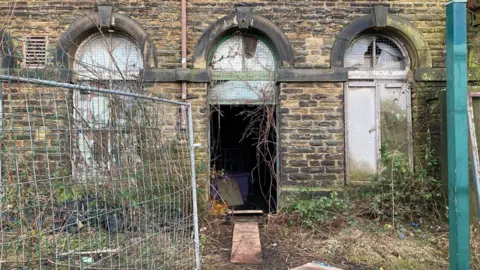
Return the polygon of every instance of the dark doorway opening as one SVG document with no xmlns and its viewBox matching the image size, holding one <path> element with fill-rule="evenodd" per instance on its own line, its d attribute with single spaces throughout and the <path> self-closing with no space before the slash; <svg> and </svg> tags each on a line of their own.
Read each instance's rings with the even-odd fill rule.
<svg viewBox="0 0 480 270">
<path fill-rule="evenodd" d="M 242 194 L 243 204 L 232 207 L 236 210 L 262 210 L 266 213 L 276 211 L 277 199 L 277 182 L 276 177 L 277 173 L 276 154 L 277 149 L 276 122 L 275 109 L 273 105 L 218 105 L 212 107 L 210 136 L 211 146 L 211 166 L 217 172 L 222 172 L 226 177 L 236 180 Z"/>
</svg>

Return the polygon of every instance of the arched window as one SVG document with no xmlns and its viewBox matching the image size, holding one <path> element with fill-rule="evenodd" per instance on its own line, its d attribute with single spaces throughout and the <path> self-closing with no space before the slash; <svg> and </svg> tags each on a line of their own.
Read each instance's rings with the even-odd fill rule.
<svg viewBox="0 0 480 270">
<path fill-rule="evenodd" d="M 106 34 L 97 34 L 89 38 L 82 43 L 77 50 L 73 68 L 76 72 L 79 80 L 134 80 L 138 78 L 139 72 L 143 67 L 143 61 L 140 49 L 136 43 L 127 36 L 115 33 L 110 33 Z"/>
<path fill-rule="evenodd" d="M 380 163 L 380 149 L 389 150 L 397 160 L 403 159 L 412 166 L 413 162 L 412 130 L 411 123 L 411 96 L 407 81 L 408 71 L 410 67 L 410 61 L 406 50 L 401 43 L 392 37 L 381 34 L 369 34 L 359 36 L 349 46 L 345 54 L 344 67 L 350 69 L 345 89 L 345 117 L 347 169 L 347 181 L 361 181 L 368 180 L 370 175 L 376 174 L 387 167 Z"/>
<path fill-rule="evenodd" d="M 358 70 L 405 70 L 408 66 L 408 59 L 404 50 L 402 50 L 399 44 L 391 38 L 378 34 L 373 35 L 364 35 L 355 40 L 348 48 L 345 57 L 345 67 L 350 68 L 354 68 Z"/>
<path fill-rule="evenodd" d="M 99 33 L 88 38 L 81 43 L 75 54 L 74 63 L 73 67 L 76 79 L 81 83 L 104 88 L 108 88 L 121 91 L 136 92 L 140 92 L 142 87 L 138 81 L 140 70 L 143 69 L 143 61 L 141 51 L 136 42 L 125 35 L 117 33 Z M 110 113 L 111 109 L 108 105 L 108 98 L 102 95 L 95 95 L 83 92 L 74 92 L 74 107 L 83 119 L 83 121 L 90 122 L 95 125 L 106 125 L 110 120 Z M 122 115 L 118 115 L 116 120 L 123 120 Z M 120 97 L 124 102 L 129 100 L 127 97 Z M 127 102 L 123 105 L 132 105 Z"/>
<path fill-rule="evenodd" d="M 220 104 L 235 104 L 270 103 L 275 103 L 275 89 L 274 72 L 277 66 L 276 56 L 273 49 L 269 46 L 268 42 L 261 39 L 258 36 L 238 34 L 238 35 L 227 36 L 214 50 L 210 59 L 209 66 L 212 71 L 213 86 L 209 89 L 209 102 Z"/>
<path fill-rule="evenodd" d="M 76 142 L 74 156 L 75 167 L 77 171 L 76 177 L 88 179 L 88 176 L 107 168 L 120 161 L 120 153 L 112 153 L 113 149 L 119 149 L 122 142 L 124 151 L 126 147 L 131 148 L 129 153 L 135 153 L 135 137 L 126 131 L 122 139 L 129 142 L 123 142 L 116 136 L 113 130 L 124 127 L 128 122 L 133 126 L 132 121 L 140 120 L 140 112 L 134 113 L 132 107 L 136 104 L 135 99 L 120 95 L 108 95 L 83 91 L 74 91 L 73 96 L 73 107 L 77 133 L 75 135 Z M 80 83 L 98 87 L 122 91 L 139 93 L 142 89 L 142 85 L 139 80 L 139 74 L 144 65 L 141 50 L 135 41 L 125 34 L 113 32 L 95 34 L 84 40 L 76 50 L 73 64 L 74 78 Z"/>
</svg>

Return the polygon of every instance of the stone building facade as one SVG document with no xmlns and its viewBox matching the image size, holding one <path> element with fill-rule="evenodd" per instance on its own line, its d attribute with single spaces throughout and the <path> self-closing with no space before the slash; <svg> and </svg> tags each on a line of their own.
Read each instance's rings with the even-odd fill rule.
<svg viewBox="0 0 480 270">
<path fill-rule="evenodd" d="M 133 40 L 140 48 L 143 60 L 141 78 L 148 93 L 172 99 L 182 99 L 181 83 L 186 81 L 188 94 L 185 100 L 193 105 L 195 140 L 200 145 L 196 152 L 201 181 L 209 183 L 211 148 L 211 106 L 217 102 L 209 101 L 209 94 L 215 81 L 250 81 L 255 73 L 261 80 L 274 82 L 271 91 L 276 91 L 277 141 L 278 193 L 280 197 L 308 188 L 315 191 L 341 189 L 344 185 L 368 180 L 363 171 L 355 173 L 354 158 L 364 159 L 359 167 L 372 169 L 366 173 L 376 172 L 378 168 L 378 156 L 388 130 L 380 137 L 384 109 L 380 105 L 385 90 L 397 94 L 403 111 L 397 117 L 402 126 L 393 127 L 393 133 L 403 132 L 401 148 L 412 167 L 421 163 L 425 155 L 425 142 L 430 142 L 427 147 L 439 150 L 440 124 L 439 94 L 445 89 L 445 1 L 408 1 L 404 0 L 384 1 L 297 1 L 293 0 L 271 1 L 250 0 L 240 5 L 233 1 L 187 0 L 187 68 L 182 68 L 181 45 L 181 1 L 120 0 L 105 4 L 92 1 L 13 1 L 1 0 L 0 7 L 4 52 L 9 52 L 2 60 L 2 73 L 68 82 L 75 81 L 72 58 L 81 44 L 100 29 L 110 29 Z M 254 68 L 250 71 L 232 69 L 218 70 L 212 64 L 212 56 L 223 42 L 235 36 L 235 33 L 250 35 L 266 44 L 275 59 L 274 67 L 262 73 Z M 28 68 L 22 64 L 26 37 L 47 37 L 47 65 L 42 68 Z M 4 105 L 14 93 L 4 87 L 3 95 Z M 252 103 L 237 100 L 229 105 L 236 106 Z M 21 145 L 21 138 L 9 138 Z M 374 117 L 363 123 L 362 118 Z"/>
</svg>

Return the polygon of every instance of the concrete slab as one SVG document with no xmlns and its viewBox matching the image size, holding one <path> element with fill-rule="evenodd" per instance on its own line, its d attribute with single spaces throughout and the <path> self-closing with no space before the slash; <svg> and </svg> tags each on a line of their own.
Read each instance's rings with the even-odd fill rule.
<svg viewBox="0 0 480 270">
<path fill-rule="evenodd" d="M 236 222 L 234 228 L 233 237 L 232 242 L 231 263 L 242 264 L 260 264 L 262 261 L 262 254 L 260 238 L 259 233 L 258 223 L 254 222 Z"/>
</svg>

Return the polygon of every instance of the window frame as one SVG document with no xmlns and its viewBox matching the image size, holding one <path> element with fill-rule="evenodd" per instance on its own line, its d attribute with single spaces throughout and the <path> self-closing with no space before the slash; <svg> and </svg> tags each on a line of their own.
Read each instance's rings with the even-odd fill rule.
<svg viewBox="0 0 480 270">
<path fill-rule="evenodd" d="M 107 37 L 104 33 L 95 33 L 85 38 L 80 44 L 74 54 L 72 66 L 76 81 L 83 84 L 100 86 L 102 88 L 121 89 L 130 92 L 136 91 L 127 86 L 137 83 L 139 81 L 141 69 L 145 67 L 145 60 L 142 56 L 142 51 L 138 42 L 128 35 L 122 32 L 109 32 Z M 111 101 L 108 96 L 91 93 L 87 91 L 74 91 L 72 95 L 73 119 L 82 123 L 83 127 L 78 127 L 75 142 L 75 147 L 76 151 L 73 155 L 72 163 L 79 158 L 85 160 L 80 170 L 90 169 L 91 170 L 97 170 L 104 166 L 108 168 L 112 167 L 111 160 L 103 164 L 103 160 L 98 161 L 95 153 L 96 145 L 106 143 L 109 152 L 111 149 L 111 145 L 115 143 L 109 132 L 112 118 L 117 116 L 113 115 L 109 104 Z M 88 78 L 96 73 L 86 70 L 81 70 L 82 66 L 78 63 L 82 54 L 87 50 L 89 45 L 96 39 L 109 38 L 115 35 L 119 38 L 126 39 L 130 44 L 134 46 L 141 66 L 135 68 L 134 72 L 130 73 L 127 68 L 127 74 L 115 70 L 122 76 L 117 76 L 117 74 L 97 77 Z M 89 139 L 89 135 L 84 132 L 96 132 L 100 133 L 107 132 L 106 137 L 102 135 L 98 138 Z M 119 68 L 118 61 L 111 52 L 108 52 L 110 57 L 108 65 L 114 64 Z M 105 119 L 93 119 L 93 121 L 84 118 L 86 110 L 90 110 L 86 114 L 92 117 L 103 114 Z M 115 125 L 118 126 L 125 124 L 124 118 L 119 120 L 123 120 Z M 94 111 L 94 102 L 97 102 L 97 112 Z M 78 177 L 76 169 L 74 169 L 72 175 Z M 84 105 L 80 105 L 80 101 L 86 101 Z M 115 42 L 107 41 L 111 44 L 115 45 Z M 82 71 L 87 73 L 79 76 Z M 87 161 L 89 156 L 93 161 Z M 100 68 L 104 69 L 107 67 L 101 66 Z M 127 87 L 121 85 L 126 83 Z M 103 104 L 101 109 L 99 104 Z M 77 166 L 72 166 L 73 168 L 77 168 Z"/>
<path fill-rule="evenodd" d="M 98 38 L 110 38 L 113 36 L 127 40 L 131 44 L 135 46 L 137 50 L 139 58 L 138 59 L 141 64 L 141 67 L 137 68 L 138 72 L 136 75 L 139 79 L 140 71 L 145 65 L 140 46 L 137 41 L 128 35 L 124 33 L 120 32 L 110 32 L 106 33 L 95 33 L 89 36 L 82 41 L 75 52 L 73 60 L 73 64 L 72 68 L 75 73 L 79 72 L 79 68 L 82 65 L 79 63 L 80 57 L 86 50 L 90 44 Z M 85 79 L 79 78 L 79 74 L 76 75 L 78 81 L 84 81 L 82 82 L 91 81 L 132 81 L 138 79 L 129 78 L 130 74 L 124 74 L 119 71 L 116 72 L 120 72 L 123 78 L 115 79 L 110 78 L 106 79 L 101 78 L 89 79 Z M 117 59 L 112 62 L 117 62 Z M 110 57 L 114 58 L 111 54 Z M 105 36 L 109 34 L 109 37 Z M 88 71 L 85 73 L 89 73 Z"/>
<path fill-rule="evenodd" d="M 75 52 L 75 56 L 73 62 L 73 69 L 74 73 L 78 72 L 78 67 L 81 67 L 77 60 L 79 60 L 81 55 L 86 49 L 89 44 L 93 41 L 98 38 L 110 38 L 114 35 L 121 38 L 126 39 L 130 44 L 135 45 L 138 53 L 138 59 L 141 63 L 142 66 L 138 68 L 137 78 L 130 77 L 130 74 L 122 75 L 123 78 L 110 78 L 106 79 L 100 78 L 88 78 L 86 79 L 82 78 L 77 74 L 76 76 L 76 80 L 82 83 L 89 85 L 98 83 L 101 84 L 106 84 L 109 86 L 104 88 L 118 88 L 113 85 L 119 85 L 123 83 L 134 82 L 138 81 L 140 70 L 145 66 L 144 60 L 141 53 L 141 49 L 138 43 L 132 38 L 128 35 L 120 32 L 108 32 L 109 37 L 106 37 L 104 33 L 96 33 L 89 36 L 82 41 Z M 77 103 L 79 99 L 85 98 L 85 95 L 91 95 L 87 92 L 74 92 L 73 97 L 73 107 L 77 109 Z M 80 112 L 74 112 L 74 118 L 77 114 Z M 118 62 L 114 59 L 109 62 Z M 114 58 L 113 55 L 109 54 L 111 58 Z M 108 125 L 108 123 L 104 123 L 103 125 Z M 91 72 L 86 71 L 87 74 Z M 101 128 L 100 126 L 95 128 Z"/>
<path fill-rule="evenodd" d="M 250 82 L 254 84 L 257 82 L 268 82 L 272 84 L 273 100 L 269 101 L 260 99 L 256 100 L 246 100 L 245 104 L 259 105 L 260 104 L 278 104 L 278 88 L 276 85 L 276 75 L 279 68 L 279 58 L 276 50 L 271 41 L 262 35 L 255 33 L 247 33 L 239 31 L 235 31 L 224 35 L 216 42 L 214 44 L 209 51 L 208 56 L 207 66 L 210 71 L 212 76 L 210 85 L 208 89 L 208 93 L 207 102 L 212 105 L 229 105 L 242 104 L 243 100 L 231 99 L 212 99 L 210 93 L 215 86 L 219 87 L 219 84 L 233 82 L 241 83 L 243 82 L 247 84 Z M 242 71 L 234 71 L 214 70 L 211 64 L 216 53 L 222 44 L 228 40 L 237 36 L 242 38 L 246 36 L 253 37 L 264 44 L 268 49 L 274 61 L 272 71 L 245 71 L 245 53 L 242 54 Z"/>
<path fill-rule="evenodd" d="M 374 38 L 380 37 L 391 40 L 399 49 L 405 58 L 405 70 L 409 72 L 412 63 L 408 51 L 401 41 L 394 36 L 383 33 L 371 32 L 367 32 L 362 34 L 361 34 L 354 38 L 352 42 L 347 46 L 344 57 L 344 68 L 348 68 L 353 69 L 353 67 L 347 67 L 345 61 L 346 60 L 348 55 L 348 51 L 354 44 L 360 40 L 370 36 L 376 37 Z M 372 64 L 372 69 L 368 70 L 362 69 L 355 69 L 354 71 L 358 72 L 361 71 L 371 72 L 378 71 L 390 71 L 387 69 L 379 70 L 375 70 L 375 69 Z M 401 71 L 399 70 L 389 70 L 392 71 Z"/>
<path fill-rule="evenodd" d="M 375 125 L 376 169 L 375 174 L 379 174 L 384 168 L 381 163 L 381 148 L 382 144 L 381 123 L 381 109 L 380 105 L 381 99 L 380 93 L 382 84 L 385 89 L 387 84 L 401 84 L 404 91 L 406 91 L 406 101 L 407 135 L 408 146 L 407 147 L 409 168 L 412 172 L 414 160 L 412 111 L 411 102 L 411 89 L 408 83 L 408 76 L 410 69 L 411 61 L 408 52 L 402 43 L 394 37 L 379 33 L 368 33 L 357 36 L 347 48 L 351 48 L 355 42 L 370 35 L 379 36 L 392 40 L 397 46 L 405 58 L 405 70 L 389 70 L 387 69 L 377 70 L 372 67 L 370 70 L 348 70 L 348 80 L 344 85 L 344 105 L 345 147 L 345 182 L 352 182 L 350 178 L 351 170 L 350 158 L 351 154 L 349 150 L 349 134 L 348 99 L 347 91 L 351 91 L 351 89 L 359 86 L 368 87 L 374 87 L 375 113 Z M 346 59 L 348 51 L 345 51 L 345 59 Z"/>
</svg>

